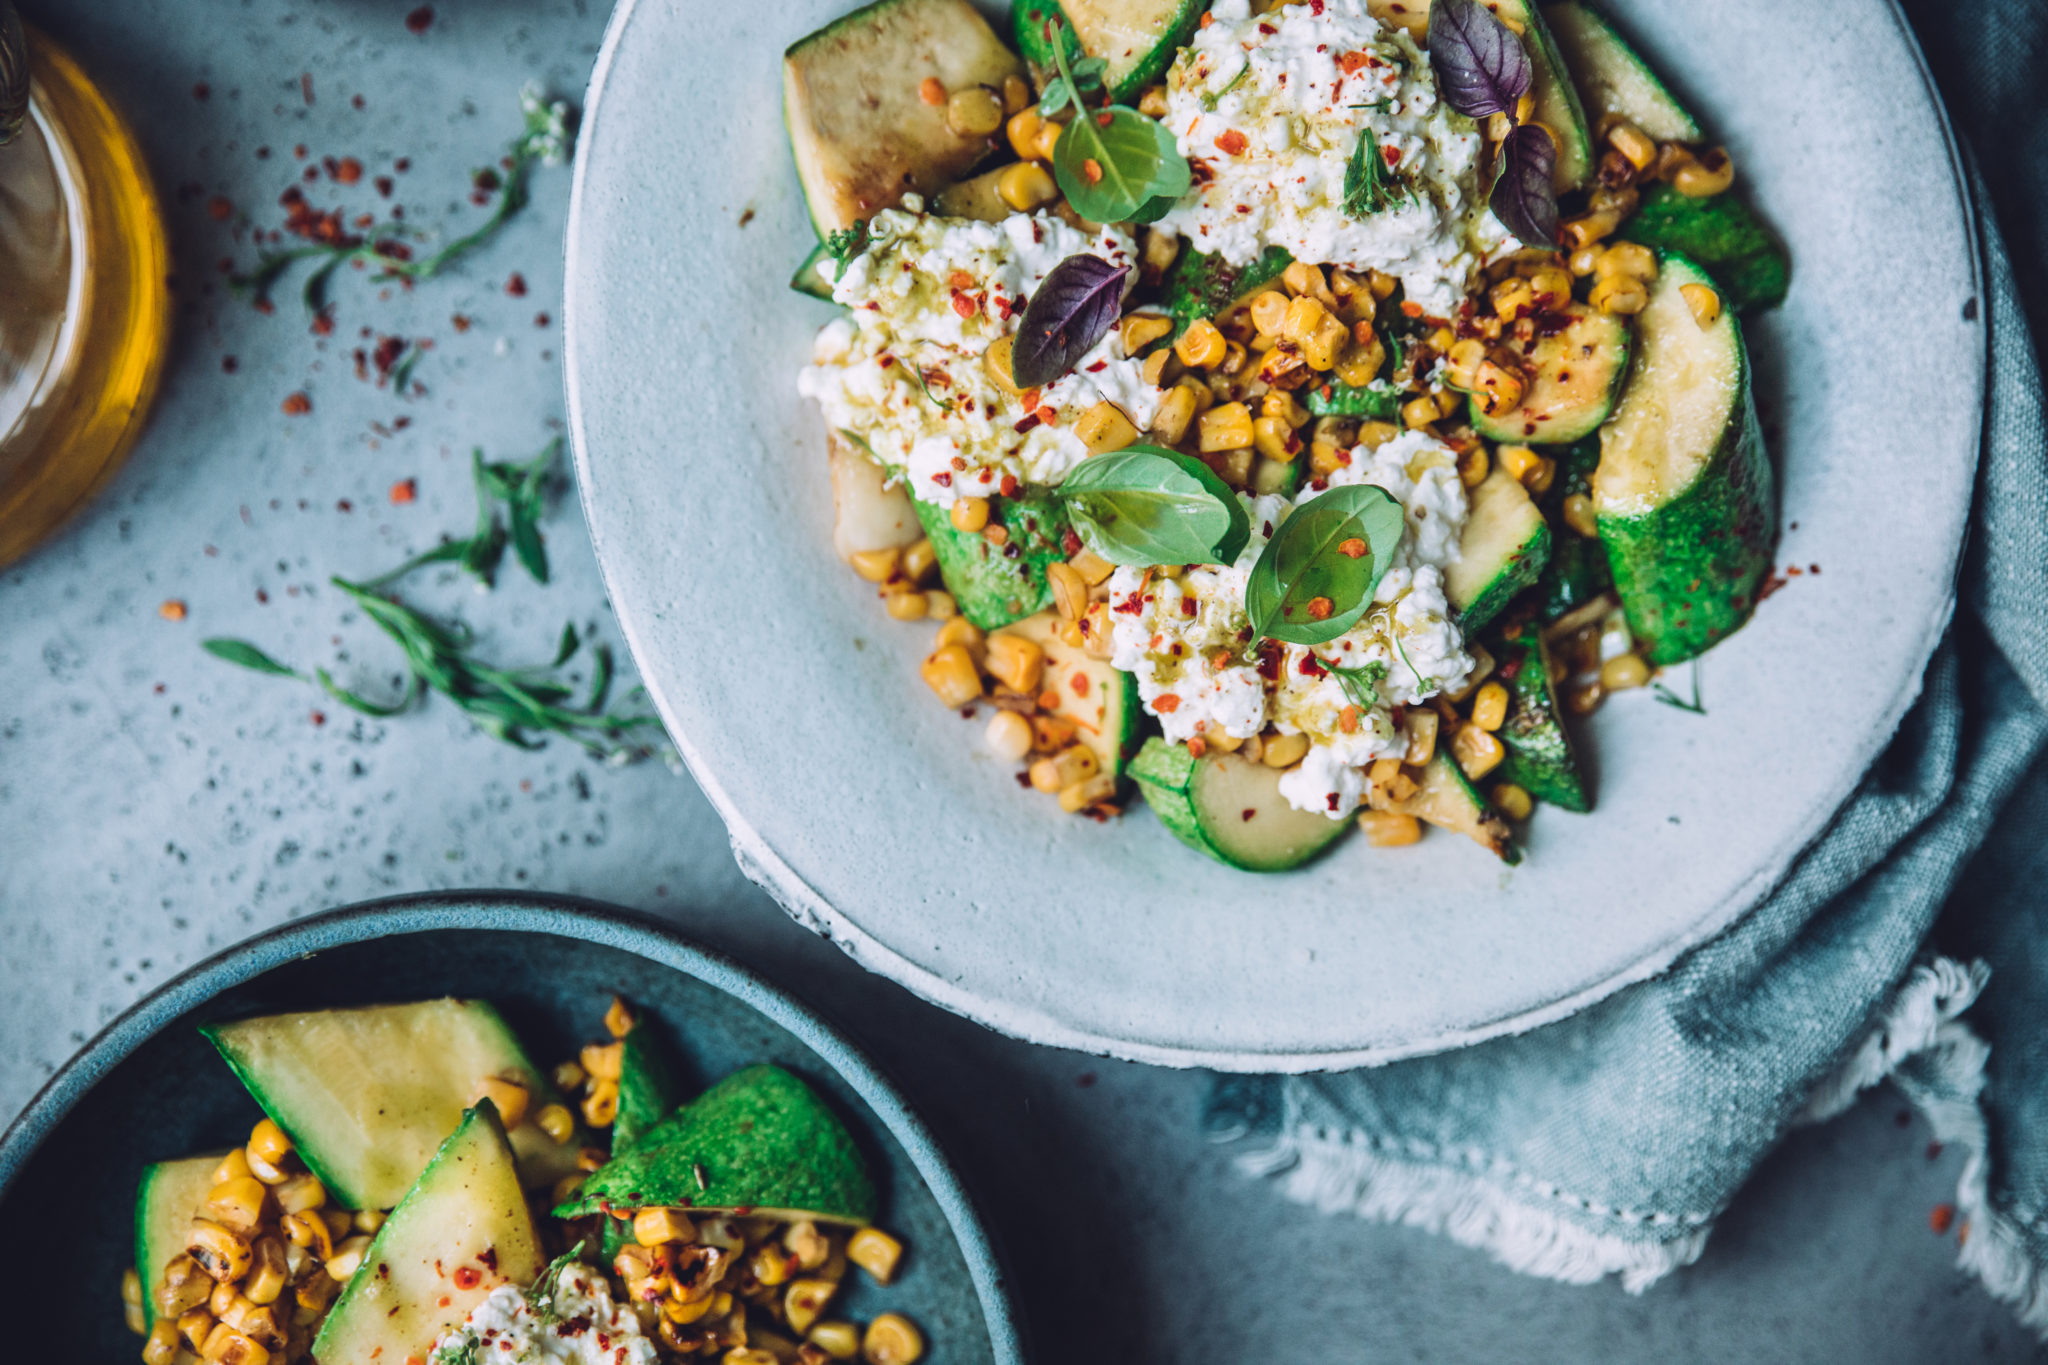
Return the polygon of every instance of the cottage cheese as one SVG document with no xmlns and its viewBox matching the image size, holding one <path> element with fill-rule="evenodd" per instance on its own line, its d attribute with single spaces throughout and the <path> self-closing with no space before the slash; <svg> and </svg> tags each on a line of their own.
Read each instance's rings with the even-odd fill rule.
<svg viewBox="0 0 2048 1365">
<path fill-rule="evenodd" d="M 798 392 L 817 401 L 828 424 L 859 436 L 883 466 L 902 473 L 914 497 L 947 508 L 960 497 L 1001 492 L 1006 478 L 1021 484 L 1053 485 L 1090 452 L 1071 429 L 1074 420 L 1101 401 L 1113 401 L 1142 430 L 1156 414 L 1161 391 L 1144 381 L 1136 359 L 1124 356 L 1117 332 L 1106 335 L 1070 373 L 1042 390 L 1032 414 L 987 373 L 981 355 L 994 340 L 1017 329 L 1027 298 L 1059 262 L 1075 254 L 1095 254 L 1117 265 L 1135 262 L 1135 247 L 1128 234 L 1109 226 L 1087 235 L 1052 214 L 1018 214 L 996 224 L 892 209 L 873 218 L 869 248 L 850 261 L 834 283 L 834 299 L 850 309 L 848 316 L 824 327 L 814 345 L 813 363 L 799 374 Z"/>
<path fill-rule="evenodd" d="M 1392 706 L 1411 705 L 1463 684 L 1474 667 L 1444 595 L 1442 569 L 1455 561 L 1468 507 L 1451 450 L 1422 432 L 1406 432 L 1373 450 L 1360 446 L 1349 452 L 1350 464 L 1290 502 L 1282 497 L 1245 498 L 1252 538 L 1234 565 L 1186 567 L 1177 576 L 1120 567 L 1109 581 L 1114 666 L 1135 676 L 1141 699 L 1172 743 L 1215 731 L 1246 739 L 1272 724 L 1281 732 L 1306 734 L 1312 743 L 1305 761 L 1282 777 L 1280 790 L 1292 806 L 1343 819 L 1363 798 L 1365 765 L 1405 752 L 1405 740 L 1393 723 Z M 1318 646 L 1270 645 L 1260 655 L 1245 608 L 1245 584 L 1262 548 L 1291 509 L 1336 486 L 1360 483 L 1382 487 L 1403 506 L 1407 525 L 1399 547 L 1375 592 L 1375 604 L 1351 632 Z M 1372 662 L 1386 669 L 1375 706 L 1359 708 L 1328 664 L 1357 669 Z"/>
<path fill-rule="evenodd" d="M 1217 0 L 1208 22 L 1181 53 L 1167 77 L 1167 121 L 1183 154 L 1198 164 L 1198 188 L 1160 223 L 1240 266 L 1271 245 L 1283 248 L 1297 260 L 1384 271 L 1401 279 L 1408 297 L 1434 313 L 1448 315 L 1464 295 L 1466 280 L 1483 253 L 1508 239 L 1486 209 L 1478 185 L 1481 140 L 1471 122 L 1439 101 L 1429 61 L 1407 34 L 1373 20 L 1361 0 L 1306 0 L 1254 16 L 1247 0 Z M 1343 211 L 1346 171 L 1366 128 L 1372 130 L 1396 191 L 1407 186 L 1413 196 L 1361 218 Z"/>
<path fill-rule="evenodd" d="M 563 1267 L 554 1284 L 554 1311 L 545 1323 L 520 1286 L 499 1285 L 471 1313 L 464 1325 L 440 1339 L 431 1358 L 434 1365 L 441 1365 L 472 1341 L 482 1347 L 476 1359 L 495 1365 L 542 1365 L 559 1361 L 571 1365 L 658 1365 L 657 1345 L 643 1334 L 638 1320 L 627 1305 L 613 1303 L 605 1276 L 589 1266 L 573 1263 Z"/>
</svg>

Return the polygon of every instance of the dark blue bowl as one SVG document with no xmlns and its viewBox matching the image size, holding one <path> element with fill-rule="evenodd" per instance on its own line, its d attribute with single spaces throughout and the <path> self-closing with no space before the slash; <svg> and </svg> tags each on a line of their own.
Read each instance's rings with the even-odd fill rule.
<svg viewBox="0 0 2048 1365">
<path fill-rule="evenodd" d="M 200 1023 L 263 1012 L 452 995 L 488 998 L 500 1007 L 543 1067 L 601 1031 L 601 1013 L 614 992 L 641 1004 L 667 1035 L 689 1086 L 700 1087 L 745 1064 L 772 1060 L 802 1075 L 836 1102 L 867 1150 L 883 1196 L 883 1223 L 907 1242 L 904 1271 L 886 1291 L 853 1278 L 843 1307 L 856 1319 L 895 1309 L 925 1328 L 934 1365 L 1017 1365 L 1023 1359 L 1005 1283 L 981 1221 L 924 1124 L 863 1053 L 817 1015 L 729 959 L 689 944 L 661 925 L 586 901 L 499 893 L 456 893 L 376 902 L 281 927 L 218 955 L 164 985 L 110 1025 L 54 1076 L 0 1139 L 0 1263 L 32 1271 L 34 1317 L 60 1333 L 65 1360 L 132 1363 L 140 1343 L 124 1326 L 118 1285 L 132 1258 L 132 1209 L 137 1179 L 144 1164 L 242 1142 L 261 1112 L 196 1029 Z"/>
</svg>

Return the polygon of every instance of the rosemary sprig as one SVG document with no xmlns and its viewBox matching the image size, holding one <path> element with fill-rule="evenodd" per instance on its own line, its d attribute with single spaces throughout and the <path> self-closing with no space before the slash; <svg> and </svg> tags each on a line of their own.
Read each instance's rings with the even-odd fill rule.
<svg viewBox="0 0 2048 1365">
<path fill-rule="evenodd" d="M 509 146 L 501 193 L 490 216 L 476 229 L 415 260 L 410 243 L 419 239 L 411 229 L 395 224 L 377 225 L 365 239 L 334 243 L 310 243 L 260 254 L 252 271 L 229 276 L 230 287 L 244 296 L 266 301 L 273 287 L 300 261 L 320 261 L 301 289 L 307 311 L 317 315 L 326 307 L 328 286 L 337 269 L 352 262 L 377 267 L 376 279 L 428 280 L 457 260 L 483 243 L 528 203 L 530 173 L 536 161 L 554 166 L 566 159 L 573 141 L 570 109 L 564 101 L 545 101 L 538 87 L 529 85 L 520 96 L 525 128 Z"/>
<path fill-rule="evenodd" d="M 932 403 L 943 413 L 950 414 L 953 409 L 951 403 L 936 396 L 932 391 L 922 366 L 912 363 L 905 366 L 910 373 L 925 398 Z"/>
<path fill-rule="evenodd" d="M 569 1266 L 579 1260 L 587 1244 L 588 1238 L 579 1241 L 567 1251 L 550 1262 L 528 1288 L 527 1297 L 538 1321 L 545 1326 L 559 1321 L 561 1316 L 558 1300 L 560 1276 Z"/>
<path fill-rule="evenodd" d="M 1661 682 L 1652 684 L 1652 693 L 1656 700 L 1680 710 L 1703 716 L 1706 712 L 1701 698 L 1698 660 L 1694 659 L 1690 670 L 1692 698 L 1689 702 L 1682 699 Z"/>
<path fill-rule="evenodd" d="M 537 525 L 545 507 L 546 478 L 562 446 L 558 436 L 533 458 L 523 462 L 486 463 L 480 450 L 473 450 L 472 467 L 478 503 L 477 531 L 468 539 L 444 542 L 365 582 L 365 586 L 376 591 L 427 565 L 454 561 L 485 585 L 491 587 L 509 537 L 495 514 L 500 501 L 506 506 L 510 525 L 509 541 L 518 559 L 538 583 L 549 582 L 548 560 Z"/>
</svg>

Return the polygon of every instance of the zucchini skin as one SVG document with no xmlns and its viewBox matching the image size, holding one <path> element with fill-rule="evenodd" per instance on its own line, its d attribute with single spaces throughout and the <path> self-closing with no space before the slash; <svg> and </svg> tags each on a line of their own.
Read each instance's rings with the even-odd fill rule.
<svg viewBox="0 0 2048 1365">
<path fill-rule="evenodd" d="M 1512 709 L 1497 735 L 1508 752 L 1499 770 L 1503 779 L 1522 787 L 1535 798 L 1569 811 L 1585 813 L 1593 809 L 1591 789 L 1561 716 L 1549 674 L 1550 656 L 1540 630 L 1531 622 L 1502 637 L 1502 649 L 1509 662 L 1501 671 L 1514 699 Z"/>
<path fill-rule="evenodd" d="M 1713 455 L 1692 485 L 1677 497 L 1639 516 L 1600 515 L 1597 524 L 1615 586 L 1631 627 L 1652 664 L 1666 665 L 1694 658 L 1743 625 L 1752 614 L 1775 547 L 1777 532 L 1776 480 L 1758 425 L 1745 354 L 1742 361 L 1740 402 Z"/>
<path fill-rule="evenodd" d="M 1046 20 L 1057 17 L 1065 25 L 1061 36 L 1070 63 L 1085 55 L 1073 24 L 1056 0 L 1014 0 L 1011 9 L 1012 35 L 1019 51 L 1041 83 L 1057 72 L 1053 42 L 1046 37 Z M 1132 105 L 1145 88 L 1161 80 L 1182 47 L 1188 42 L 1209 6 L 1206 0 L 1182 0 L 1176 20 L 1158 35 L 1158 41 L 1142 59 L 1108 88 L 1112 103 Z"/>
<path fill-rule="evenodd" d="M 1278 279 L 1292 261 L 1291 255 L 1279 247 L 1269 247 L 1244 267 L 1232 266 L 1219 255 L 1184 249 L 1169 272 L 1164 285 L 1164 302 L 1175 323 L 1172 336 L 1177 337 L 1197 319 L 1212 318 L 1272 280 Z"/>
<path fill-rule="evenodd" d="M 1546 520 L 1540 526 L 1536 535 L 1512 555 L 1486 589 L 1458 615 L 1459 630 L 1470 636 L 1494 619 L 1525 589 L 1536 583 L 1550 560 L 1559 537 Z"/>
<path fill-rule="evenodd" d="M 1775 234 L 1732 191 L 1705 198 L 1689 198 L 1667 184 L 1657 184 L 1646 190 L 1636 213 L 1619 229 L 1621 238 L 1664 251 L 1675 251 L 1693 260 L 1709 274 L 1722 291 L 1726 305 L 1737 312 L 1779 306 L 1787 295 L 1790 275 L 1789 255 Z"/>
<path fill-rule="evenodd" d="M 1554 530 L 1551 556 L 1535 586 L 1536 620 L 1545 625 L 1612 587 L 1612 578 L 1604 549 L 1597 539 L 1579 535 L 1562 522 L 1563 499 L 1574 494 L 1587 495 L 1600 454 L 1597 434 L 1554 451 L 1559 473 L 1541 505 Z"/>
<path fill-rule="evenodd" d="M 1301 396 L 1308 411 L 1316 417 L 1329 416 L 1367 419 L 1390 422 L 1398 420 L 1402 394 L 1390 387 L 1356 386 L 1344 384 L 1334 379 L 1304 390 Z"/>
<path fill-rule="evenodd" d="M 1050 607 L 1052 594 L 1045 574 L 1050 563 L 1069 558 L 1065 542 L 1071 526 L 1061 505 L 1049 492 L 1031 492 L 1015 498 L 991 498 L 990 525 L 1003 524 L 1010 532 L 1009 542 L 999 549 L 982 534 L 962 532 L 953 526 L 947 511 L 913 497 L 913 507 L 932 544 L 942 579 L 964 618 L 983 631 L 996 630 Z"/>
<path fill-rule="evenodd" d="M 1185 746 L 1151 736 L 1126 770 L 1162 824 L 1187 846 L 1237 870 L 1255 873 L 1281 872 L 1300 867 L 1318 857 L 1352 828 L 1353 819 L 1332 820 L 1310 812 L 1306 821 L 1279 797 L 1276 786 L 1271 792 L 1274 816 L 1283 812 L 1313 832 L 1284 855 L 1270 857 L 1240 856 L 1212 838 L 1197 806 L 1195 789 L 1201 764 L 1248 762 L 1235 756 L 1193 758 Z M 1271 779 L 1276 785 L 1280 774 L 1271 770 Z"/>
</svg>

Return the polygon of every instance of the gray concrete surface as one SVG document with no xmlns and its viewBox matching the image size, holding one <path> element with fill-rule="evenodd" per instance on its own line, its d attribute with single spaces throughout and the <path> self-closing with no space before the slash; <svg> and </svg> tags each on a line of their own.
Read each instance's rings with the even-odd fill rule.
<svg viewBox="0 0 2048 1365">
<path fill-rule="evenodd" d="M 135 117 L 169 206 L 180 273 L 177 349 L 154 425 L 125 474 L 66 534 L 0 579 L 0 1115 L 11 1115 L 88 1035 L 169 974 L 263 927 L 358 899 L 426 888 L 506 886 L 576 892 L 651 911 L 789 981 L 868 1043 L 924 1107 L 982 1195 L 1046 1360 L 1100 1362 L 2018 1361 L 2038 1353 L 2004 1310 L 1953 1269 L 1954 1240 L 1930 1232 L 1929 1210 L 1952 1197 L 1957 1166 L 1889 1094 L 1786 1144 L 1728 1214 L 1700 1264 L 1642 1297 L 1520 1279 L 1441 1239 L 1301 1211 L 1239 1176 L 1196 1132 L 1204 1079 L 1027 1047 L 977 1031 L 870 977 L 788 922 L 735 872 L 718 822 L 690 781 L 653 765 L 605 770 L 560 743 L 526 754 L 484 740 L 445 704 L 386 723 L 353 718 L 305 687 L 230 670 L 199 652 L 201 637 L 240 634 L 299 664 L 327 663 L 366 687 L 385 677 L 389 649 L 324 586 L 328 573 L 372 573 L 470 522 L 470 446 L 504 459 L 537 449 L 561 422 L 557 321 L 567 172 L 542 172 L 531 213 L 452 276 L 386 297 L 359 277 L 337 281 L 334 336 L 315 337 L 288 287 L 271 317 L 225 297 L 217 262 L 252 258 L 246 228 L 211 216 L 214 195 L 267 229 L 282 220 L 276 197 L 322 156 L 358 156 L 368 173 L 347 193 L 323 176 L 310 199 L 384 209 L 372 179 L 389 174 L 413 224 L 457 230 L 476 219 L 466 180 L 516 128 L 515 92 L 528 78 L 579 93 L 604 25 L 602 0 L 441 0 L 424 35 L 406 30 L 412 0 L 28 0 L 27 13 L 70 45 Z M 487 598 L 445 575 L 410 594 L 420 604 L 467 617 L 498 658 L 544 657 L 565 617 L 607 628 L 603 593 L 566 489 L 548 526 L 558 580 L 543 590 L 512 574 Z M 362 328 L 437 342 L 416 373 L 426 393 L 402 400 L 353 374 Z M 303 389 L 314 412 L 287 418 L 281 400 Z M 418 501 L 393 506 L 388 488 L 415 478 Z M 158 615 L 168 598 L 189 604 L 182 623 Z"/>
</svg>

